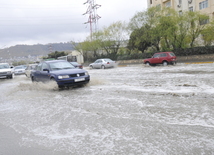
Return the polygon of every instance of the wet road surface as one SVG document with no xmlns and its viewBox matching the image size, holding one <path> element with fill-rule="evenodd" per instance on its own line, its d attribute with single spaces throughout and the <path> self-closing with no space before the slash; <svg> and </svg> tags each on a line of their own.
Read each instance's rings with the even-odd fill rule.
<svg viewBox="0 0 214 155">
<path fill-rule="evenodd" d="M 79 154 L 84 155 L 119 154 L 189 154 L 213 154 L 214 150 L 214 79 L 214 64 L 178 64 L 175 66 L 166 66 L 146 67 L 141 65 L 137 66 L 120 67 L 112 69 L 103 70 L 99 69 L 88 70 L 91 77 L 91 81 L 88 85 L 84 87 L 65 90 L 54 90 L 52 84 L 33 83 L 23 75 L 17 76 L 12 80 L 6 79 L 0 79 L 0 154 L 37 154 Z"/>
</svg>

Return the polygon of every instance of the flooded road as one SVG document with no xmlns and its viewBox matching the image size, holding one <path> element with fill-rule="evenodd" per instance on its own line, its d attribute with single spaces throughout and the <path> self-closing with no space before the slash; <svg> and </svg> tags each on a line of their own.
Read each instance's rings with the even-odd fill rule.
<svg viewBox="0 0 214 155">
<path fill-rule="evenodd" d="M 12 80 L 6 79 L 0 79 L 0 128 L 1 132 L 0 139 L 0 155 L 11 154 L 48 154 L 57 155 L 70 154 L 93 155 L 116 154 L 127 155 L 156 154 L 160 155 L 171 154 L 179 155 L 184 154 L 192 155 L 199 154 L 214 155 L 214 64 L 210 64 L 178 64 L 175 66 L 169 66 L 145 67 L 141 65 L 137 66 L 120 67 L 112 69 L 101 70 L 101 69 L 88 70 L 91 77 L 90 83 L 84 87 L 65 90 L 54 90 L 51 84 L 47 85 L 40 83 L 35 84 L 23 75 L 17 76 Z"/>
</svg>

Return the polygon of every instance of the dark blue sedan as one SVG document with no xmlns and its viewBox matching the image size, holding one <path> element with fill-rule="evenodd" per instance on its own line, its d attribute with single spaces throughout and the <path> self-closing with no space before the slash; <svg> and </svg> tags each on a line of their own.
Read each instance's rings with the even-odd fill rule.
<svg viewBox="0 0 214 155">
<path fill-rule="evenodd" d="M 87 71 L 83 69 L 79 69 L 75 68 L 72 64 L 64 60 L 52 60 L 50 61 L 44 61 L 38 64 L 36 68 L 31 73 L 31 79 L 34 83 L 34 81 L 40 82 L 46 82 L 51 80 L 55 80 L 60 88 L 62 87 L 66 87 L 80 85 L 87 84 L 90 80 L 90 76 Z"/>
</svg>

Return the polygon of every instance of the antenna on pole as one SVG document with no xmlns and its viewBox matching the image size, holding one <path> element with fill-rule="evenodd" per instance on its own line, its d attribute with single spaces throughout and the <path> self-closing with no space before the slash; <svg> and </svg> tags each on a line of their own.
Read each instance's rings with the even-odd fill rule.
<svg viewBox="0 0 214 155">
<path fill-rule="evenodd" d="M 84 15 L 88 14 L 89 16 L 88 21 L 83 24 L 89 24 L 90 26 L 90 35 L 92 41 L 92 36 L 93 32 L 96 32 L 98 28 L 98 21 L 101 17 L 97 14 L 97 9 L 102 6 L 97 4 L 96 5 L 95 0 L 88 0 L 84 3 L 82 4 L 87 5 L 88 5 L 87 10 L 83 15 Z"/>
</svg>

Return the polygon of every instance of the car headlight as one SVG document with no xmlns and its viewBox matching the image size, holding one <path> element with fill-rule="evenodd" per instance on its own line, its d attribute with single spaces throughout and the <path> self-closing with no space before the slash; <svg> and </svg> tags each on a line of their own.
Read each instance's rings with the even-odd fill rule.
<svg viewBox="0 0 214 155">
<path fill-rule="evenodd" d="M 89 75 L 89 73 L 87 72 L 85 72 L 85 75 Z"/>
<path fill-rule="evenodd" d="M 62 79 L 69 78 L 69 75 L 62 75 L 58 76 L 58 79 Z"/>
</svg>

